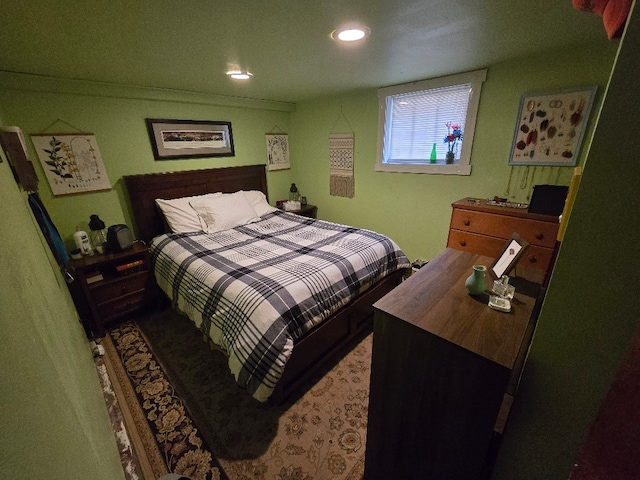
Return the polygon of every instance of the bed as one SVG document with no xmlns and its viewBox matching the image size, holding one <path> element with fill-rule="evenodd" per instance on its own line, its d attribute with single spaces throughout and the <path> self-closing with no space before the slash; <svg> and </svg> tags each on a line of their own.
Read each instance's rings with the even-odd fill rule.
<svg viewBox="0 0 640 480">
<path fill-rule="evenodd" d="M 159 287 L 179 310 L 187 315 L 209 340 L 227 355 L 230 368 L 239 384 L 258 400 L 280 405 L 311 374 L 363 332 L 371 328 L 372 304 L 399 284 L 410 263 L 393 241 L 378 233 L 299 216 L 274 209 L 266 204 L 255 208 L 260 214 L 250 221 L 219 230 L 209 230 L 205 220 L 203 230 L 171 234 L 166 210 L 161 211 L 156 200 L 195 198 L 198 203 L 203 195 L 226 195 L 207 200 L 207 205 L 236 199 L 232 211 L 241 211 L 245 203 L 236 201 L 245 192 L 259 192 L 265 200 L 267 192 L 265 165 L 248 166 L 154 174 L 124 176 L 131 205 L 137 236 L 150 246 L 155 277 Z M 371 248 L 381 251 L 380 259 L 372 259 Z M 346 254 L 336 262 L 329 262 L 338 252 Z M 190 206 L 198 207 L 191 199 Z"/>
</svg>

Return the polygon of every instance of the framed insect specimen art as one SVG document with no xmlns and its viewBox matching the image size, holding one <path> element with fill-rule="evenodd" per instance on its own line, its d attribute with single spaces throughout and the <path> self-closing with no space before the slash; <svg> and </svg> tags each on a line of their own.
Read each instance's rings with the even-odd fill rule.
<svg viewBox="0 0 640 480">
<path fill-rule="evenodd" d="M 597 87 L 593 86 L 577 90 L 568 90 L 546 93 L 522 95 L 516 124 L 509 165 L 572 166 L 576 164 Z"/>
</svg>

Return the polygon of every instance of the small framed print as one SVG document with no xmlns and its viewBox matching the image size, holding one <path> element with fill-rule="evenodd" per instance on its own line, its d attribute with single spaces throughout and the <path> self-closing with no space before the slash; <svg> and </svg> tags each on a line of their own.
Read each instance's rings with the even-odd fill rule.
<svg viewBox="0 0 640 480">
<path fill-rule="evenodd" d="M 290 168 L 288 136 L 286 133 L 266 133 L 267 157 L 267 165 L 269 171 L 288 169 Z"/>
<path fill-rule="evenodd" d="M 502 252 L 496 259 L 490 268 L 490 275 L 495 279 L 499 279 L 504 275 L 508 275 L 518 261 L 527 249 L 529 245 L 521 236 L 516 233 L 513 233 L 510 239 L 509 239 Z"/>
<path fill-rule="evenodd" d="M 597 87 L 593 86 L 577 90 L 567 90 L 547 93 L 522 95 L 509 161 L 509 165 L 568 166 L 575 166 L 576 164 Z"/>
<path fill-rule="evenodd" d="M 171 120 L 157 119 L 146 119 L 147 126 L 153 148 L 154 158 L 158 160 L 228 156 L 235 156 L 231 125 L 232 122 L 214 121 Z"/>
</svg>

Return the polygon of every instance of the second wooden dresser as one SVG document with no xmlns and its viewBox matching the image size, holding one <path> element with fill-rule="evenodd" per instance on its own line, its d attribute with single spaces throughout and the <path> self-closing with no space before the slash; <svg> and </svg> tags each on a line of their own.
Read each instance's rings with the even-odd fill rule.
<svg viewBox="0 0 640 480">
<path fill-rule="evenodd" d="M 495 258 L 501 253 L 509 238 L 516 232 L 530 244 L 527 250 L 516 266 L 519 276 L 544 284 L 552 267 L 559 225 L 559 217 L 529 213 L 526 209 L 491 205 L 485 199 L 465 198 L 452 204 L 453 208 L 448 239 L 447 247 Z"/>
</svg>

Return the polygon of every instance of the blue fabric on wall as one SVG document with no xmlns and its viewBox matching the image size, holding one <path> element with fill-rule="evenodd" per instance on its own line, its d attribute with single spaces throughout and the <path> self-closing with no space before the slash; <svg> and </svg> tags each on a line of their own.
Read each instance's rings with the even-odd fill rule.
<svg viewBox="0 0 640 480">
<path fill-rule="evenodd" d="M 69 262 L 70 258 L 58 231 L 51 219 L 45 207 L 42 203 L 37 193 L 31 193 L 28 197 L 29 204 L 49 246 L 61 268 L 66 269 Z"/>
</svg>

